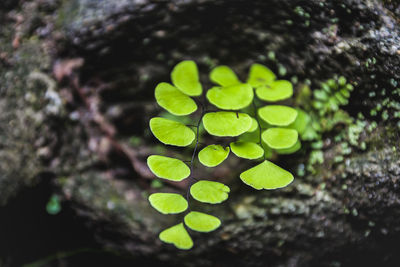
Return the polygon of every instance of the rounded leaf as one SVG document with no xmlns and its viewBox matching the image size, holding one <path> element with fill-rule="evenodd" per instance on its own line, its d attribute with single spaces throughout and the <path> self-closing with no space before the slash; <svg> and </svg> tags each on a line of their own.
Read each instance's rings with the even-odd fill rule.
<svg viewBox="0 0 400 267">
<path fill-rule="evenodd" d="M 207 214 L 200 212 L 192 211 L 184 217 L 184 221 L 187 226 L 191 229 L 195 231 L 202 232 L 209 232 L 213 231 L 218 228 L 221 224 L 221 222 L 217 217 Z"/>
<path fill-rule="evenodd" d="M 181 181 L 186 178 L 190 175 L 190 169 L 185 163 L 180 160 L 173 158 L 162 156 L 156 155 L 152 155 L 147 158 L 147 164 L 150 169 L 157 177 L 173 181 Z"/>
<path fill-rule="evenodd" d="M 190 236 L 186 230 L 182 222 L 165 230 L 160 233 L 159 236 L 160 240 L 166 243 L 172 244 L 179 249 L 187 250 L 193 247 L 193 242 Z"/>
<path fill-rule="evenodd" d="M 197 182 L 191 186 L 190 191 L 191 194 L 193 198 L 200 202 L 214 204 L 220 203 L 224 201 L 228 198 L 228 194 L 230 191 L 229 187 L 221 183 L 212 181 L 207 181 L 203 180 Z"/>
<path fill-rule="evenodd" d="M 230 149 L 229 147 L 224 148 L 220 145 L 208 145 L 208 146 L 204 148 L 199 152 L 198 157 L 200 162 L 205 166 L 210 167 L 214 167 L 220 164 L 221 163 L 228 157 Z"/>
<path fill-rule="evenodd" d="M 270 147 L 274 149 L 283 149 L 292 147 L 297 142 L 298 138 L 298 134 L 296 130 L 283 128 L 272 128 L 268 129 L 262 133 L 262 138 L 265 143 Z"/>
<path fill-rule="evenodd" d="M 250 69 L 249 76 L 247 82 L 248 83 L 254 88 L 259 88 L 257 87 L 268 85 L 272 83 L 276 78 L 276 76 L 270 69 L 263 65 L 259 64 L 253 64 Z"/>
<path fill-rule="evenodd" d="M 257 130 L 258 128 L 258 123 L 256 119 L 252 117 L 252 122 L 251 127 L 246 131 L 249 132 L 253 132 Z"/>
<path fill-rule="evenodd" d="M 171 73 L 171 79 L 174 85 L 181 91 L 185 94 L 191 96 L 198 96 L 202 94 L 202 86 L 199 81 L 199 77 L 197 65 L 194 61 L 186 60 L 188 61 L 183 61 L 177 64 L 174 68 Z"/>
<path fill-rule="evenodd" d="M 177 214 L 182 212 L 186 210 L 188 206 L 188 204 L 186 200 L 182 195 L 173 193 L 154 193 L 149 196 L 149 201 L 152 207 L 158 211 L 163 214 Z"/>
<path fill-rule="evenodd" d="M 249 142 L 258 143 L 260 138 L 260 133 L 258 128 L 256 131 L 252 132 L 247 132 L 241 135 L 237 138 L 238 141 L 242 141 Z"/>
<path fill-rule="evenodd" d="M 197 106 L 194 100 L 173 86 L 168 83 L 163 82 L 163 83 L 158 84 L 155 90 L 155 97 L 158 104 L 163 108 L 172 114 L 179 116 L 188 115 L 192 113 L 197 110 Z"/>
<path fill-rule="evenodd" d="M 294 179 L 293 175 L 289 172 L 276 165 L 269 161 L 266 160 L 261 163 L 250 169 L 240 174 L 240 179 L 246 184 L 258 190 L 263 189 L 275 189 L 284 187 L 291 183 Z"/>
<path fill-rule="evenodd" d="M 259 99 L 266 101 L 273 102 L 283 100 L 289 98 L 293 95 L 293 88 L 292 84 L 288 81 L 284 80 L 277 80 L 272 83 L 268 86 L 264 86 L 256 88 L 256 94 Z"/>
<path fill-rule="evenodd" d="M 276 150 L 278 154 L 291 154 L 296 152 L 301 149 L 301 143 L 299 139 L 298 139 L 296 143 L 292 147 L 284 149 L 278 149 Z"/>
<path fill-rule="evenodd" d="M 297 109 L 298 113 L 298 114 L 295 121 L 289 125 L 288 124 L 288 128 L 295 129 L 301 135 L 305 132 L 307 127 L 309 124 L 311 120 L 310 116 L 307 113 L 300 109 Z"/>
<path fill-rule="evenodd" d="M 223 66 L 218 66 L 213 69 L 210 74 L 210 80 L 213 82 L 222 86 L 228 86 L 235 85 L 241 83 L 236 75 L 233 71 L 232 69 L 227 66 L 221 65 Z"/>
<path fill-rule="evenodd" d="M 155 117 L 150 120 L 150 128 L 155 137 L 164 144 L 184 147 L 191 144 L 195 138 L 195 133 L 188 127 L 181 123 L 167 119 L 159 117 Z"/>
<path fill-rule="evenodd" d="M 236 141 L 238 142 L 234 142 L 230 143 L 230 146 L 232 151 L 236 156 L 247 159 L 256 159 L 262 157 L 264 153 L 264 149 L 256 143 L 250 142 Z"/>
<path fill-rule="evenodd" d="M 290 124 L 295 121 L 296 118 L 298 113 L 296 109 L 290 107 L 279 105 L 269 105 L 263 107 L 258 110 L 258 113 L 261 118 L 268 123 L 272 125 L 281 126 L 286 126 Z"/>
<path fill-rule="evenodd" d="M 221 109 L 230 110 L 238 110 L 246 107 L 251 104 L 254 96 L 253 90 L 251 86 L 247 84 L 238 84 L 233 86 L 223 87 L 214 87 L 209 90 L 208 91 L 206 96 L 210 103 Z"/>
<path fill-rule="evenodd" d="M 216 136 L 230 136 L 232 137 L 237 136 L 247 131 L 251 127 L 252 121 L 251 117 L 247 114 L 243 113 L 229 112 L 222 111 L 220 112 L 213 112 L 205 114 L 203 118 L 203 124 L 206 131 L 210 134 Z"/>
</svg>

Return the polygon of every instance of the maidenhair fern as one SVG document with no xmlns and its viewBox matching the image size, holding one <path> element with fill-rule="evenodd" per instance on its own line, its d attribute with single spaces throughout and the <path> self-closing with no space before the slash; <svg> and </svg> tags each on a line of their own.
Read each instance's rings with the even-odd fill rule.
<svg viewBox="0 0 400 267">
<path fill-rule="evenodd" d="M 274 150 L 279 154 L 288 154 L 296 152 L 302 146 L 299 139 L 310 119 L 304 111 L 283 105 L 274 105 L 256 106 L 263 101 L 274 102 L 289 99 L 293 94 L 293 87 L 289 81 L 279 80 L 271 70 L 259 63 L 251 66 L 247 83 L 242 83 L 233 71 L 228 66 L 218 66 L 211 71 L 209 77 L 216 85 L 207 91 L 205 95 L 209 103 L 215 106 L 209 109 L 207 103 L 203 103 L 199 98 L 203 92 L 196 63 L 192 61 L 183 61 L 175 66 L 171 74 L 172 84 L 164 82 L 158 84 L 155 90 L 156 101 L 164 109 L 175 116 L 187 116 L 200 109 L 200 116 L 195 127 L 172 120 L 160 117 L 150 119 L 150 128 L 155 137 L 164 144 L 181 147 L 186 147 L 194 143 L 192 158 L 188 164 L 181 160 L 160 155 L 148 156 L 147 163 L 151 171 L 159 178 L 174 181 L 190 180 L 186 196 L 174 193 L 154 193 L 149 196 L 150 204 L 159 212 L 165 214 L 174 214 L 186 212 L 182 222 L 161 232 L 159 236 L 163 242 L 170 243 L 181 249 L 189 249 L 194 245 L 187 229 L 200 232 L 209 232 L 218 228 L 221 223 L 217 217 L 197 211 L 189 211 L 189 196 L 202 203 L 217 204 L 227 200 L 231 188 L 222 183 L 213 181 L 211 176 L 207 181 L 192 176 L 196 155 L 200 163 L 207 167 L 215 167 L 224 162 L 231 152 L 239 158 L 258 161 L 255 166 L 241 173 L 240 178 L 244 183 L 258 190 L 282 188 L 290 184 L 294 178 L 291 173 L 267 160 Z M 230 144 L 226 146 L 219 144 L 201 144 L 199 132 L 201 123 L 207 133 L 215 137 L 230 138 Z"/>
</svg>

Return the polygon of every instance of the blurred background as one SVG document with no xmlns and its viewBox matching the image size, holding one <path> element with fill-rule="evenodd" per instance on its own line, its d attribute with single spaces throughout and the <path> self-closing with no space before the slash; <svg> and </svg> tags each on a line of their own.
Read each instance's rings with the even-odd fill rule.
<svg viewBox="0 0 400 267">
<path fill-rule="evenodd" d="M 170 1 L 148 0 L 0 0 L 0 267 L 21 266 L 284 266 L 399 266 L 398 242 L 400 238 L 400 159 L 399 155 L 400 109 L 400 2 L 396 0 L 339 0 L 311 1 L 179 0 Z M 231 188 L 230 199 L 219 206 L 200 206 L 218 217 L 224 222 L 217 231 L 207 234 L 191 233 L 195 244 L 191 251 L 180 251 L 157 240 L 159 232 L 175 223 L 181 217 L 161 215 L 151 208 L 146 198 L 153 192 L 175 192 L 185 194 L 188 182 L 173 183 L 156 180 L 145 163 L 150 154 L 177 155 L 190 159 L 193 147 L 176 149 L 163 146 L 150 132 L 148 121 L 155 116 L 170 116 L 155 103 L 154 90 L 159 82 L 170 82 L 171 69 L 181 60 L 194 60 L 198 66 L 204 90 L 213 87 L 207 75 L 217 65 L 229 65 L 244 82 L 253 63 L 267 65 L 279 78 L 291 81 L 294 88 L 294 97 L 286 103 L 304 110 L 313 118 L 307 128 L 308 134 L 299 151 L 290 155 L 271 154 L 271 160 L 294 174 L 295 182 L 283 190 L 253 190 L 238 179 L 240 172 L 252 164 L 231 156 L 218 168 L 207 169 L 197 164 L 194 173 L 197 177 L 208 178 L 225 183 Z M 339 77 L 344 77 L 353 90 L 338 85 Z M 196 113 L 183 122 L 191 124 L 201 115 Z M 202 133 L 203 142 L 213 143 L 214 139 Z"/>
</svg>

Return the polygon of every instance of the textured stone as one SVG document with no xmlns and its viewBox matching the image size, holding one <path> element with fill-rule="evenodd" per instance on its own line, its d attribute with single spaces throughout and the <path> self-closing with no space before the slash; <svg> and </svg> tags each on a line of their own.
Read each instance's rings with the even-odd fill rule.
<svg viewBox="0 0 400 267">
<path fill-rule="evenodd" d="M 200 266 L 321 266 L 390 265 L 391 261 L 398 260 L 397 249 L 392 242 L 400 237 L 399 151 L 398 129 L 393 118 L 381 122 L 373 134 L 363 133 L 361 139 L 367 143 L 367 151 L 356 150 L 342 163 L 333 162 L 337 152 L 335 145 L 325 151 L 325 161 L 314 174 L 296 178 L 293 185 L 282 190 L 257 192 L 240 183 L 236 170 L 240 165 L 233 161 L 227 162 L 228 169 L 219 169 L 232 189 L 231 198 L 222 205 L 201 208 L 222 219 L 220 230 L 208 235 L 194 234 L 195 247 L 190 252 L 181 252 L 161 244 L 156 235 L 163 229 L 176 223 L 175 217 L 162 216 L 150 208 L 146 197 L 154 190 L 148 186 L 149 176 L 144 161 L 154 146 L 141 144 L 126 151 L 127 139 L 134 135 L 149 145 L 153 141 L 146 133 L 149 117 L 154 115 L 154 85 L 161 81 L 168 81 L 171 68 L 182 59 L 196 59 L 205 82 L 205 75 L 214 65 L 223 64 L 231 66 L 243 81 L 252 62 L 265 63 L 287 80 L 295 75 L 302 81 L 309 79 L 314 86 L 336 74 L 343 75 L 357 85 L 345 109 L 355 117 L 361 110 L 369 123 L 374 119 L 367 114 L 396 89 L 392 81 L 400 82 L 400 41 L 398 17 L 394 2 L 350 0 L 330 1 L 213 1 L 209 0 L 165 1 L 128 0 L 118 1 L 72 0 L 52 4 L 53 9 L 43 10 L 28 3 L 22 3 L 19 11 L 23 16 L 41 17 L 41 23 L 35 24 L 33 19 L 22 23 L 20 46 L 11 47 L 15 36 L 14 21 L 7 21 L 0 30 L 0 46 L 7 54 L 0 58 L 0 174 L 0 197 L 3 205 L 11 193 L 43 173 L 50 173 L 65 200 L 72 203 L 77 215 L 89 219 L 91 231 L 95 232 L 98 241 L 105 247 L 137 257 L 146 257 L 174 265 Z M 52 78 L 50 62 L 58 62 L 81 57 L 83 64 L 59 79 L 55 89 L 63 104 L 55 113 L 47 113 L 44 95 Z M 303 162 L 301 156 L 285 157 L 284 165 L 294 172 L 294 167 Z M 183 192 L 184 184 L 176 187 L 166 184 L 169 190 Z M 43 73 L 32 80 L 28 78 L 33 71 Z M 106 228 L 96 222 L 108 222 Z M 272 50 L 276 60 L 268 56 Z M 24 86 L 30 80 L 33 86 Z M 327 135 L 325 143 L 332 142 Z M 372 91 L 376 97 L 368 97 Z"/>
</svg>

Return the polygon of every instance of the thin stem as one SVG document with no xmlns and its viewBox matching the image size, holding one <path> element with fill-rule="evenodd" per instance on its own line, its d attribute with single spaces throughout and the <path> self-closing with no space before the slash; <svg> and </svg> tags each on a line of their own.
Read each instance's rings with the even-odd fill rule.
<svg viewBox="0 0 400 267">
<path fill-rule="evenodd" d="M 210 112 L 210 113 L 214 112 L 218 112 L 221 110 L 214 109 L 211 109 L 204 111 L 208 113 Z"/>
<path fill-rule="evenodd" d="M 202 113 L 197 124 L 196 129 L 196 142 L 195 146 L 190 163 L 190 169 L 192 173 L 194 162 L 195 154 L 197 150 L 199 143 L 199 129 L 202 119 L 202 118 L 204 115 L 203 111 Z"/>
<path fill-rule="evenodd" d="M 258 144 L 263 148 L 264 152 L 263 157 L 265 161 L 266 159 L 266 153 L 262 143 L 262 130 L 261 125 L 259 120 L 257 111 L 257 107 L 255 103 L 255 102 L 254 98 L 252 102 L 254 111 L 254 116 L 257 122 L 259 129 L 259 140 Z"/>
<path fill-rule="evenodd" d="M 191 159 L 190 164 L 190 175 L 189 177 L 190 179 L 186 194 L 186 199 L 188 203 L 189 201 L 189 195 L 190 189 L 193 183 L 193 180 L 198 181 L 198 179 L 197 179 L 192 176 L 193 172 L 194 163 L 195 157 L 199 144 L 200 144 L 199 139 L 199 130 L 202 120 L 202 119 L 206 112 L 205 111 L 203 103 L 199 102 L 201 109 L 201 115 L 197 123 L 196 128 L 196 141 L 195 145 Z"/>
<path fill-rule="evenodd" d="M 202 101 L 200 100 L 194 99 L 196 103 L 200 105 L 202 111 L 206 110 L 205 109 L 205 107 Z"/>
</svg>

